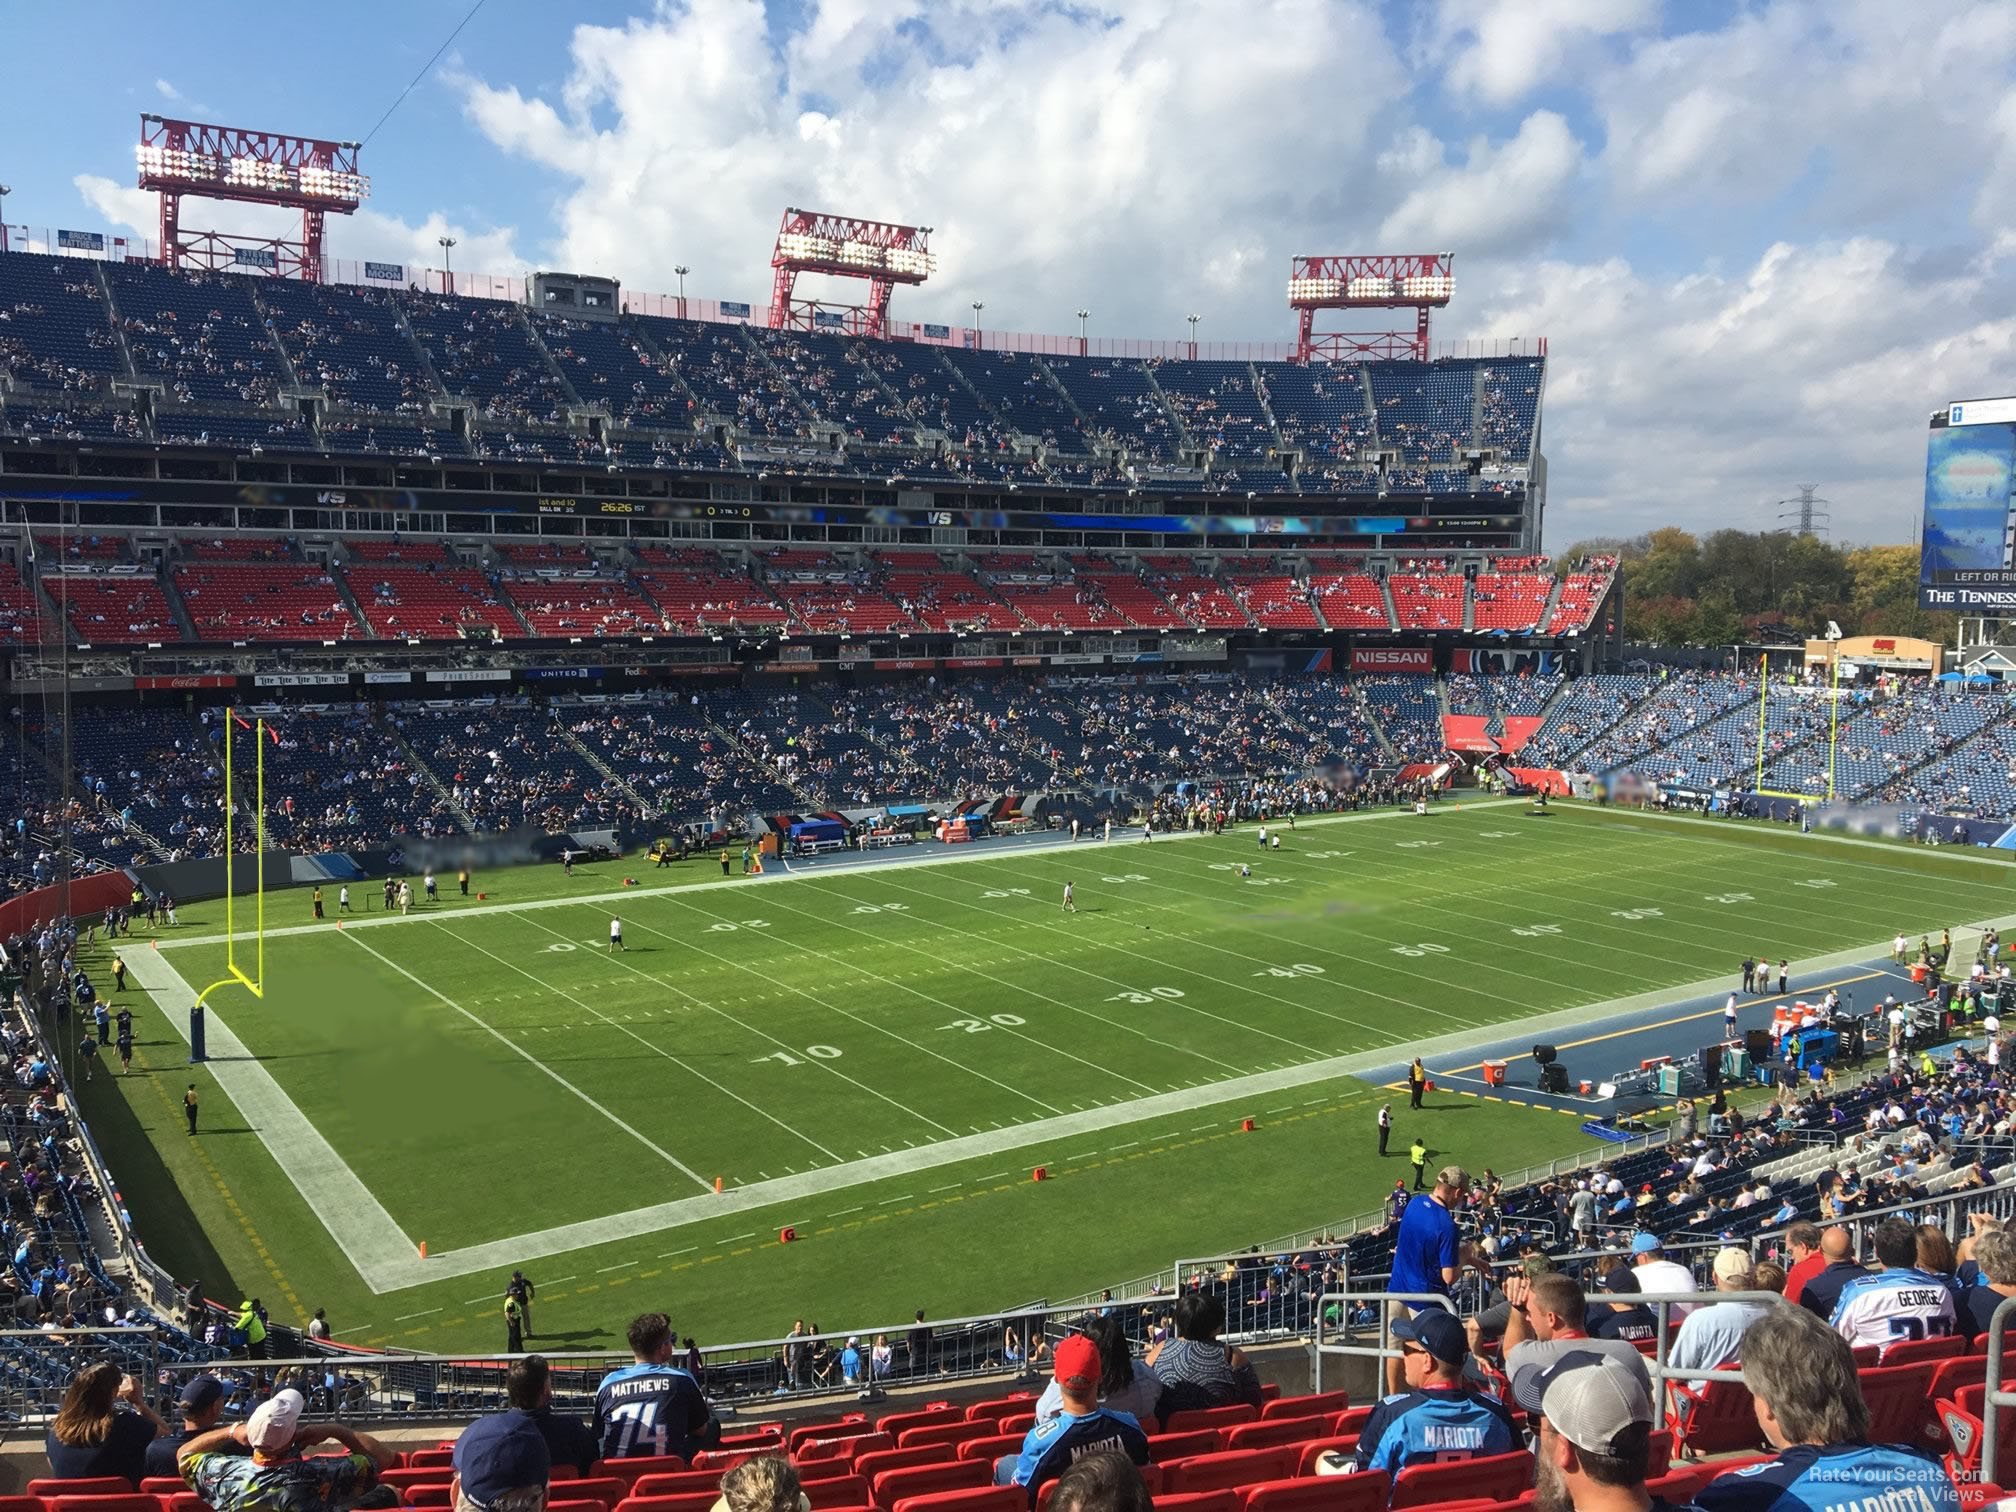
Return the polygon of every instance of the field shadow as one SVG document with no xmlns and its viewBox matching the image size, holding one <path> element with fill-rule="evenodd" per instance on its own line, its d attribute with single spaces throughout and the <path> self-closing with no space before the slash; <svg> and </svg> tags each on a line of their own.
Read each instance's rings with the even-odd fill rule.
<svg viewBox="0 0 2016 1512">
<path fill-rule="evenodd" d="M 563 1332 L 528 1332 L 525 1338 L 561 1344 L 577 1344 L 614 1337 L 612 1331 L 605 1327 Z"/>
</svg>

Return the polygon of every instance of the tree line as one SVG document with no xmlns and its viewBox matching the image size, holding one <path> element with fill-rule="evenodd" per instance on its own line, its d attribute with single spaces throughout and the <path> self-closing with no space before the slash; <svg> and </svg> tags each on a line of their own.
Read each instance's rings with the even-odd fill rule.
<svg viewBox="0 0 2016 1512">
<path fill-rule="evenodd" d="M 1822 636 L 1830 619 L 1847 635 L 1909 635 L 1952 645 L 1958 630 L 1954 614 L 1921 610 L 1918 605 L 1919 548 L 1914 545 L 1846 546 L 1808 534 L 1720 530 L 1703 537 L 1670 526 L 1627 540 L 1597 538 L 1580 542 L 1556 557 L 1557 572 L 1588 555 L 1613 555 L 1619 560 L 1625 595 L 1625 633 L 1629 640 L 1657 644 L 1795 643 Z"/>
</svg>

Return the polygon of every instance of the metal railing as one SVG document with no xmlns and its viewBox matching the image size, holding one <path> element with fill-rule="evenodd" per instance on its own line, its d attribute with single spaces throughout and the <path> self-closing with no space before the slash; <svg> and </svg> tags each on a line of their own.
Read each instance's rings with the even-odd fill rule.
<svg viewBox="0 0 2016 1512">
<path fill-rule="evenodd" d="M 2001 1412 L 2016 1406 L 2016 1393 L 2004 1388 L 2002 1371 L 2008 1321 L 2016 1309 L 2016 1297 L 2008 1297 L 2000 1302 L 1991 1316 L 1988 1331 L 1984 1401 L 1982 1414 L 1983 1438 L 1980 1479 L 1985 1484 L 1997 1484 L 1994 1478 L 2000 1468 L 1997 1442 Z"/>
</svg>

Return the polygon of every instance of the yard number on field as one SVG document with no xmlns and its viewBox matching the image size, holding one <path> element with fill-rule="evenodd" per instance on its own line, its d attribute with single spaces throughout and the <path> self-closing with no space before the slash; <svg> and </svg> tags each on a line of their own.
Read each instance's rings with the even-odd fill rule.
<svg viewBox="0 0 2016 1512">
<path fill-rule="evenodd" d="M 1001 900 L 1013 897 L 1025 897 L 1030 896 L 1030 888 L 1010 888 L 1008 889 L 988 889 L 980 894 L 981 899 L 994 900 Z"/>
<path fill-rule="evenodd" d="M 1291 978 L 1309 976 L 1319 976 L 1324 974 L 1324 968 L 1314 964 L 1299 963 L 1286 966 L 1271 966 L 1251 974 L 1256 977 Z"/>
<path fill-rule="evenodd" d="M 901 913 L 909 911 L 909 905 L 899 902 L 878 904 L 860 904 L 850 911 L 857 915 L 870 915 L 882 913 Z"/>
<path fill-rule="evenodd" d="M 1152 879 L 1146 875 L 1135 873 L 1102 876 L 1100 880 L 1107 884 L 1145 883 Z"/>
<path fill-rule="evenodd" d="M 1793 885 L 1810 888 L 1833 888 L 1837 884 L 1831 879 L 1819 878 L 1795 881 Z"/>
<path fill-rule="evenodd" d="M 1186 994 L 1180 989 L 1165 986 L 1144 990 L 1127 990 L 1108 997 L 1105 1001 L 1144 1005 L 1153 1003 L 1159 1000 L 1174 1000 L 1183 998 Z"/>
<path fill-rule="evenodd" d="M 755 1058 L 751 1063 L 758 1064 L 775 1061 L 785 1066 L 804 1065 L 803 1059 L 787 1050 L 779 1050 L 766 1056 Z M 804 1047 L 804 1054 L 818 1060 L 832 1060 L 840 1058 L 842 1051 L 830 1045 L 816 1044 Z"/>
<path fill-rule="evenodd" d="M 1632 921 L 1640 921 L 1663 917 L 1663 912 L 1660 908 L 1646 907 L 1611 911 L 1611 916 Z"/>
<path fill-rule="evenodd" d="M 1725 905 L 1733 905 L 1755 901 L 1754 896 L 1746 892 L 1733 892 L 1713 895 L 1705 895 L 1704 900 Z"/>
<path fill-rule="evenodd" d="M 1409 957 L 1420 957 L 1425 955 L 1449 953 L 1450 947 L 1441 944 L 1425 943 L 1406 945 L 1398 945 L 1391 947 L 1392 952 Z"/>
<path fill-rule="evenodd" d="M 985 1032 L 995 1027 L 1014 1028 L 1024 1027 L 1026 1019 L 1013 1014 L 1001 1013 L 982 1018 L 961 1018 L 939 1027 L 940 1031 L 953 1031 L 971 1033 Z"/>
<path fill-rule="evenodd" d="M 771 927 L 769 921 L 761 919 L 750 919 L 737 922 L 721 921 L 709 925 L 706 932 L 733 932 L 739 930 L 759 930 Z"/>
<path fill-rule="evenodd" d="M 1550 924 L 1537 924 L 1535 925 L 1513 927 L 1511 931 L 1517 937 L 1541 937 L 1558 936 L 1564 933 L 1561 926 Z"/>
</svg>

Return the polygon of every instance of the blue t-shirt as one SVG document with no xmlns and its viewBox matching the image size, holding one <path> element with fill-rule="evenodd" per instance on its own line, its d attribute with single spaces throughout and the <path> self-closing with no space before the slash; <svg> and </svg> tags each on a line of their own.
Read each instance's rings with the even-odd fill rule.
<svg viewBox="0 0 2016 1512">
<path fill-rule="evenodd" d="M 1696 1494 L 1695 1504 L 1706 1512 L 1857 1512 L 1880 1505 L 1888 1512 L 1959 1512 L 1959 1497 L 1940 1460 L 1927 1453 L 1902 1445 L 1847 1444 L 1827 1446 L 1790 1446 L 1770 1460 L 1725 1474 Z"/>
<path fill-rule="evenodd" d="M 1456 1223 L 1450 1211 L 1428 1194 L 1418 1194 L 1409 1202 L 1399 1226 L 1389 1287 L 1393 1292 L 1447 1295 L 1450 1289 L 1440 1272 L 1457 1264 L 1458 1243 Z"/>
<path fill-rule="evenodd" d="M 1148 1439 L 1134 1415 L 1097 1408 L 1081 1416 L 1065 1411 L 1035 1425 L 1028 1432 L 1013 1469 L 1011 1484 L 1027 1488 L 1032 1509 L 1035 1505 L 1040 1486 L 1061 1475 L 1077 1459 L 1093 1452 L 1119 1451 L 1137 1466 L 1149 1463 Z"/>
<path fill-rule="evenodd" d="M 592 1431 L 603 1460 L 672 1455 L 688 1456 L 694 1448 L 711 1448 L 719 1443 L 720 1428 L 697 1382 L 686 1371 L 666 1364 L 637 1363 L 617 1370 L 604 1378 L 597 1390 Z"/>
<path fill-rule="evenodd" d="M 1411 1465 L 1445 1463 L 1508 1452 L 1523 1447 L 1523 1437 L 1507 1409 L 1496 1397 L 1468 1389 L 1435 1388 L 1407 1391 L 1381 1399 L 1362 1429 L 1356 1453 L 1358 1468 L 1383 1470 L 1392 1477 Z"/>
</svg>

